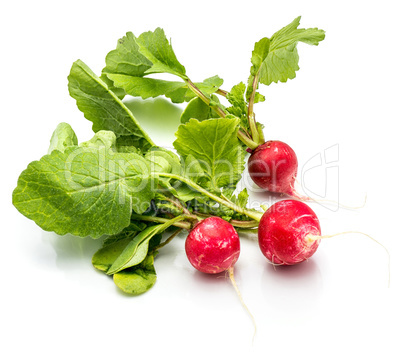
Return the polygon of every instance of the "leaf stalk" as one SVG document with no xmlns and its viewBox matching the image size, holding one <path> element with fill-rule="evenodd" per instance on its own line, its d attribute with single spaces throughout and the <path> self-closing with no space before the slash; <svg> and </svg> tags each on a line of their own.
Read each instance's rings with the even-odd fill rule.
<svg viewBox="0 0 402 356">
<path fill-rule="evenodd" d="M 257 212 L 244 208 L 240 207 L 233 203 L 215 195 L 207 190 L 203 188 L 194 182 L 184 177 L 177 175 L 169 173 L 156 173 L 157 177 L 158 176 L 175 179 L 180 181 L 186 184 L 197 191 L 215 201 L 241 214 L 245 215 L 258 222 L 260 221 L 263 214 L 259 212 Z"/>
</svg>

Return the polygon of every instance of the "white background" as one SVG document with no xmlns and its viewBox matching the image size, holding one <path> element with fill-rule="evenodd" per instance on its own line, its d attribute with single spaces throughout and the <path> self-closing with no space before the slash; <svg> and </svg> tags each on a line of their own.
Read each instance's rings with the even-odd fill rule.
<svg viewBox="0 0 402 356">
<path fill-rule="evenodd" d="M 262 355 L 401 355 L 401 295 L 402 262 L 398 259 L 401 248 L 401 115 L 401 33 L 398 1 L 226 1 L 76 1 L 56 2 L 38 1 L 10 1 L 1 6 L 0 39 L 1 97 L 1 255 L 2 267 L 0 303 L 1 338 L 0 353 L 4 355 L 40 354 L 45 355 L 131 355 L 169 353 L 180 355 L 204 354 L 211 355 L 240 353 Z M 293 147 L 299 158 L 299 178 L 317 197 L 339 198 L 341 204 L 359 206 L 368 195 L 363 209 L 335 209 L 332 204 L 310 203 L 320 219 L 324 235 L 353 230 L 369 234 L 387 247 L 391 255 L 391 285 L 388 289 L 388 258 L 382 247 L 363 235 L 351 234 L 324 240 L 317 252 L 309 261 L 290 268 L 274 268 L 264 259 L 255 241 L 242 238 L 242 251 L 234 274 L 244 299 L 257 322 L 257 333 L 253 343 L 253 326 L 227 278 L 204 275 L 192 269 L 184 253 L 184 235 L 162 250 L 156 261 L 158 280 L 152 290 L 142 296 L 129 297 L 118 291 L 112 280 L 92 267 L 90 258 L 102 242 L 44 232 L 31 221 L 19 214 L 11 203 L 11 195 L 20 173 L 29 163 L 46 153 L 51 133 L 60 121 L 71 123 L 81 142 L 91 137 L 91 123 L 85 120 L 68 94 L 66 79 L 73 61 L 80 58 L 98 74 L 103 68 L 105 55 L 128 30 L 136 34 L 162 26 L 171 39 L 177 56 L 194 82 L 216 74 L 225 79 L 224 90 L 248 78 L 253 42 L 270 35 L 302 14 L 301 27 L 318 27 L 326 30 L 327 38 L 316 48 L 299 43 L 300 69 L 295 80 L 261 89 L 268 101 L 256 105 L 257 120 L 265 124 L 265 138 L 283 140 Z M 136 115 L 154 140 L 162 145 L 172 145 L 181 109 L 163 101 L 158 102 L 166 113 L 153 113 L 150 106 L 137 104 Z M 267 194 L 252 193 L 251 202 L 273 203 Z M 332 164 L 311 169 L 326 150 Z"/>
</svg>

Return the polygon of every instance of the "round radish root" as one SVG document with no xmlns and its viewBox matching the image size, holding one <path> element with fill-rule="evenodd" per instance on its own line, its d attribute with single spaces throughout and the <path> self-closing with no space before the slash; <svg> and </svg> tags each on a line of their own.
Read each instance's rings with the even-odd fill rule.
<svg viewBox="0 0 402 356">
<path fill-rule="evenodd" d="M 321 235 L 321 231 L 319 221 L 316 215 L 311 208 L 304 203 L 296 200 L 283 200 L 274 204 L 264 213 L 259 224 L 258 233 L 259 246 L 265 257 L 273 263 L 283 265 L 291 265 L 299 263 L 311 257 L 317 249 L 321 240 L 316 238 Z"/>
<path fill-rule="evenodd" d="M 267 141 L 254 150 L 248 160 L 248 170 L 251 178 L 259 187 L 271 192 L 284 193 L 293 196 L 297 195 L 294 188 L 295 178 L 297 174 L 298 164 L 296 155 L 293 149 L 285 143 L 280 141 Z"/>
<path fill-rule="evenodd" d="M 198 270 L 205 273 L 214 274 L 228 270 L 233 267 L 240 255 L 240 243 L 238 234 L 231 224 L 224 220 L 218 217 L 209 217 L 196 225 L 189 234 L 185 243 L 185 250 L 190 263 Z"/>
</svg>

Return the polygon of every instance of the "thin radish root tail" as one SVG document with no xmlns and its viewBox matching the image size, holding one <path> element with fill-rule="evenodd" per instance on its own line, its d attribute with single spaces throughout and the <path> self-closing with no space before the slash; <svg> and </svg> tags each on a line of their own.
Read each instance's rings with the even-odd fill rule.
<svg viewBox="0 0 402 356">
<path fill-rule="evenodd" d="M 254 328 L 253 341 L 253 343 L 255 338 L 257 330 L 257 326 L 253 315 L 248 308 L 243 299 L 241 294 L 234 277 L 234 269 L 232 266 L 228 271 L 229 278 L 236 292 L 243 307 L 249 315 L 253 324 Z"/>
<path fill-rule="evenodd" d="M 390 286 L 391 277 L 390 260 L 390 254 L 387 248 L 381 243 L 377 240 L 375 239 L 371 236 L 365 233 L 358 231 L 345 231 L 347 232 L 342 232 L 331 235 L 322 235 L 324 236 L 310 234 L 306 236 L 307 241 L 313 242 L 314 241 L 326 238 L 330 238 L 341 235 L 348 234 L 360 234 L 366 236 L 379 245 L 384 249 L 388 256 L 388 289 Z"/>
<path fill-rule="evenodd" d="M 291 191 L 291 193 L 287 194 L 290 196 L 304 202 L 305 201 L 313 201 L 313 199 L 307 196 L 302 195 L 293 188 Z"/>
</svg>

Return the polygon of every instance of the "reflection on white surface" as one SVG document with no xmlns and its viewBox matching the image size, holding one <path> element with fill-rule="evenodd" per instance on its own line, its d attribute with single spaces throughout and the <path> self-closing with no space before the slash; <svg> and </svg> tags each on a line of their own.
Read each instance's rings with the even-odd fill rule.
<svg viewBox="0 0 402 356">
<path fill-rule="evenodd" d="M 48 246 L 53 249 L 56 255 L 55 258 L 56 267 L 64 272 L 74 273 L 91 263 L 92 255 L 102 246 L 102 238 L 96 240 L 89 238 L 83 238 L 70 235 L 62 236 L 53 233 L 43 232 L 42 239 L 44 246 Z"/>
</svg>

